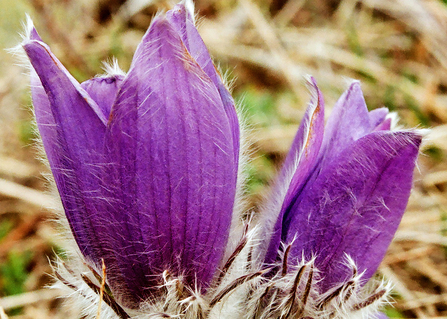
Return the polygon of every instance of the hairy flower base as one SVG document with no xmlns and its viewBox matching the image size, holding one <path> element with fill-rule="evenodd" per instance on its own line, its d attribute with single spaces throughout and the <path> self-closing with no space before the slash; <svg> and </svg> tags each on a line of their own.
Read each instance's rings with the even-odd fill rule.
<svg viewBox="0 0 447 319">
<path fill-rule="evenodd" d="M 270 269 L 258 270 L 251 260 L 251 248 L 247 246 L 248 239 L 244 238 L 222 269 L 221 275 L 204 295 L 197 290 L 185 285 L 180 278 L 172 276 L 167 270 L 160 274 L 159 294 L 154 299 L 141 303 L 140 309 L 134 310 L 126 309 L 115 299 L 107 285 L 101 290 L 102 276 L 84 262 L 84 269 L 74 271 L 62 261 L 58 261 L 55 273 L 58 280 L 55 287 L 64 289 L 73 298 L 69 302 L 77 301 L 87 318 L 96 318 L 99 306 L 101 309 L 101 318 L 115 319 L 138 318 L 166 318 L 205 319 L 235 318 L 258 319 L 290 319 L 294 318 L 319 319 L 374 318 L 378 308 L 388 302 L 391 289 L 390 284 L 381 283 L 370 283 L 364 288 L 362 277 L 352 259 L 347 256 L 345 265 L 340 265 L 352 273 L 341 283 L 322 293 L 319 284 L 324 276 L 315 265 L 315 259 L 296 263 L 288 260 L 290 245 L 284 249 L 282 261 Z M 103 296 L 101 301 L 101 291 Z"/>
<path fill-rule="evenodd" d="M 313 260 L 306 263 L 302 262 L 291 272 L 285 275 L 283 269 L 279 270 L 273 279 L 264 283 L 259 287 L 253 290 L 254 294 L 250 301 L 249 313 L 246 318 L 260 319 L 269 318 L 329 318 L 372 318 L 378 307 L 388 301 L 391 286 L 383 283 L 378 284 L 374 287 L 364 288 L 361 280 L 362 274 L 358 274 L 355 264 L 350 264 L 352 275 L 343 282 L 324 293 L 320 293 L 319 285 L 320 279 L 324 274 L 318 273 Z"/>
</svg>

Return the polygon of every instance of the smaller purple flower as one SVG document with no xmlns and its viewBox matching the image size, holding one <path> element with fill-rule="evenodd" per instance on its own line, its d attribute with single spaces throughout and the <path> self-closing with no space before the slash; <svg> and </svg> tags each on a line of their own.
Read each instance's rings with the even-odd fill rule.
<svg viewBox="0 0 447 319">
<path fill-rule="evenodd" d="M 335 318 L 347 318 L 381 300 L 385 300 L 389 290 L 380 284 L 373 288 L 363 289 L 377 269 L 397 229 L 408 201 L 412 184 L 413 172 L 421 139 L 421 135 L 413 131 L 391 131 L 391 119 L 387 109 L 383 108 L 368 112 L 359 83 L 354 81 L 336 104 L 326 126 L 324 126 L 324 100 L 313 78 L 310 83 L 313 96 L 279 176 L 274 194 L 264 213 L 264 230 L 270 229 L 271 238 L 261 253 L 265 264 L 276 265 L 274 279 L 288 274 L 295 276 L 297 287 L 304 284 L 309 286 L 297 297 L 313 311 L 313 318 L 324 318 L 328 313 Z M 307 310 L 302 304 L 296 311 L 301 314 Z"/>
</svg>

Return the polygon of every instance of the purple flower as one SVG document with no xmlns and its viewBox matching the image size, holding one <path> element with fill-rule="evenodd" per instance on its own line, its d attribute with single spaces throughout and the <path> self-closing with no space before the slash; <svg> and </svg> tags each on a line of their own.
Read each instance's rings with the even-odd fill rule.
<svg viewBox="0 0 447 319">
<path fill-rule="evenodd" d="M 386 108 L 368 112 L 358 81 L 353 83 L 337 103 L 325 128 L 323 96 L 312 78 L 313 97 L 280 173 L 271 199 L 241 234 L 243 215 L 238 212 L 242 181 L 240 169 L 243 165 L 238 120 L 233 100 L 194 25 L 193 12 L 187 9 L 192 3 L 185 1 L 166 13 L 155 18 L 137 49 L 128 73 L 113 71 L 80 84 L 69 74 L 32 27 L 22 45 L 32 65 L 31 76 L 32 94 L 37 124 L 71 232 L 80 251 L 58 266 L 56 276 L 61 284 L 83 302 L 85 309 L 92 309 L 91 304 L 101 305 L 98 295 L 105 288 L 103 308 L 106 318 L 142 318 L 182 316 L 192 318 L 351 318 L 357 316 L 371 317 L 387 298 L 389 286 L 371 283 L 366 285 L 376 270 L 398 226 L 409 197 L 413 171 L 421 138 L 415 131 L 391 131 L 391 119 Z M 105 265 L 106 285 L 102 285 L 101 265 Z M 96 312 L 85 311 L 87 318 L 95 318 Z"/>
<path fill-rule="evenodd" d="M 103 258 L 109 271 L 108 280 L 113 291 L 120 291 L 119 299 L 127 305 L 133 307 L 153 296 L 159 288 L 161 275 L 165 270 L 176 276 L 182 276 L 184 284 L 206 290 L 214 277 L 223 257 L 228 239 L 235 195 L 239 150 L 239 129 L 233 100 L 225 88 L 197 31 L 189 14 L 183 5 L 179 5 L 166 15 L 156 17 L 137 49 L 128 75 L 112 74 L 92 79 L 80 84 L 65 69 L 33 28 L 23 46 L 37 75 L 32 77 L 32 92 L 37 124 L 71 230 L 82 254 L 92 266 L 99 267 Z"/>
<path fill-rule="evenodd" d="M 324 313 L 338 314 L 342 318 L 353 316 L 356 311 L 373 304 L 387 294 L 387 288 L 382 285 L 367 289 L 363 287 L 376 271 L 397 229 L 408 201 L 412 184 L 413 171 L 421 139 L 420 134 L 414 131 L 391 131 L 392 118 L 385 107 L 368 112 L 358 81 L 353 83 L 337 102 L 325 127 L 324 122 L 324 100 L 313 78 L 310 82 L 313 98 L 302 121 L 279 176 L 274 193 L 264 211 L 263 218 L 264 232 L 271 235 L 270 240 L 262 246 L 260 252 L 265 264 L 276 265 L 276 278 L 290 265 L 301 264 L 292 273 L 308 284 L 320 294 L 315 305 L 316 317 L 325 317 Z M 303 271 L 307 271 L 307 280 L 302 279 Z M 301 299 L 310 297 L 309 295 L 301 294 Z M 318 281 L 313 280 L 317 269 Z"/>
<path fill-rule="evenodd" d="M 291 256 L 300 256 L 303 251 L 307 260 L 314 254 L 320 270 L 325 270 L 328 274 L 323 281 L 328 286 L 341 279 L 344 271 L 338 268 L 337 262 L 344 258 L 344 254 L 350 255 L 367 278 L 371 277 L 377 268 L 396 230 L 405 209 L 412 185 L 412 174 L 421 138 L 417 133 L 406 131 L 390 131 L 391 121 L 385 108 L 368 112 L 358 81 L 353 82 L 336 104 L 325 128 L 323 120 L 324 116 L 324 100 L 314 80 L 312 86 L 315 96 L 305 115 L 283 167 L 279 183 L 286 184 L 287 188 L 266 257 L 267 262 L 274 262 L 278 249 L 280 240 L 288 244 L 295 240 L 291 248 Z"/>
</svg>

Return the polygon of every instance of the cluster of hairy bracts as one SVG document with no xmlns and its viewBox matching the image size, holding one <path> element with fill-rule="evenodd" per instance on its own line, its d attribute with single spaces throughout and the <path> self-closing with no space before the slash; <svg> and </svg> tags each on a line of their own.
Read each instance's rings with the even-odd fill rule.
<svg viewBox="0 0 447 319">
<path fill-rule="evenodd" d="M 249 313 L 245 318 L 259 319 L 276 318 L 284 319 L 289 318 L 320 318 L 324 319 L 339 318 L 372 318 L 379 308 L 388 302 L 391 285 L 380 282 L 373 287 L 371 282 L 366 288 L 362 284 L 362 275 L 358 273 L 356 265 L 350 263 L 348 269 L 353 273 L 347 279 L 325 292 L 321 292 L 319 285 L 322 275 L 315 266 L 314 260 L 286 266 L 286 259 L 283 259 L 282 269 L 277 271 L 274 277 L 260 285 L 253 290 L 249 305 L 247 308 Z"/>
<path fill-rule="evenodd" d="M 350 257 L 346 255 L 346 262 L 341 265 L 349 274 L 346 279 L 322 293 L 319 283 L 324 274 L 320 273 L 315 264 L 315 259 L 310 260 L 292 261 L 288 256 L 291 246 L 282 246 L 280 253 L 282 260 L 262 270 L 252 258 L 256 229 L 249 232 L 246 226 L 244 235 L 234 251 L 228 259 L 211 287 L 205 294 L 197 288 L 193 289 L 184 283 L 181 277 L 176 277 L 166 270 L 159 276 L 159 284 L 156 288 L 157 292 L 152 299 L 142 302 L 139 309 L 127 309 L 114 296 L 106 282 L 107 270 L 105 266 L 101 272 L 95 270 L 85 262 L 72 263 L 77 269 L 72 269 L 63 260 L 57 260 L 55 267 L 55 276 L 57 280 L 53 287 L 65 291 L 69 298 L 70 305 L 78 307 L 86 318 L 97 318 L 99 313 L 103 319 L 134 319 L 165 318 L 205 319 L 241 318 L 246 319 L 317 319 L 374 318 L 378 309 L 389 302 L 392 285 L 383 281 L 371 281 L 365 286 L 357 267 Z"/>
</svg>

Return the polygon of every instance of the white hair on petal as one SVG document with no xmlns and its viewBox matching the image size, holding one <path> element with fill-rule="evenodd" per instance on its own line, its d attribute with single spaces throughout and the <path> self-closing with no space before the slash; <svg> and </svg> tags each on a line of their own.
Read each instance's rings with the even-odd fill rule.
<svg viewBox="0 0 447 319">
<path fill-rule="evenodd" d="M 34 28 L 34 24 L 29 14 L 26 14 L 25 17 L 25 21 L 22 22 L 22 25 L 23 31 L 19 33 L 20 37 L 21 37 L 22 41 L 18 46 L 21 46 L 23 42 L 27 42 L 31 40 L 31 33 Z"/>
<path fill-rule="evenodd" d="M 351 78 L 347 76 L 343 76 L 341 77 L 346 87 L 347 90 L 353 83 L 359 83 L 360 85 L 360 81 L 356 79 Z"/>
<path fill-rule="evenodd" d="M 226 248 L 225 259 L 228 258 L 238 243 L 237 241 L 242 234 L 244 222 L 247 218 L 247 195 L 246 188 L 248 176 L 248 165 L 251 159 L 250 152 L 250 141 L 248 137 L 248 126 L 241 103 L 237 103 L 235 104 L 239 126 L 239 153 L 238 168 L 236 187 L 236 191 L 232 215 L 232 219 L 231 223 L 229 241 Z"/>
<path fill-rule="evenodd" d="M 195 6 L 193 1 L 191 0 L 183 0 L 182 2 L 184 5 L 186 9 L 189 13 L 192 19 L 195 24 Z"/>
<path fill-rule="evenodd" d="M 247 212 L 247 199 L 246 184 L 248 177 L 248 165 L 252 159 L 251 154 L 252 152 L 250 148 L 252 145 L 251 140 L 248 138 L 250 129 L 245 113 L 243 101 L 234 102 L 235 111 L 237 115 L 239 134 L 239 148 L 238 169 L 235 198 L 233 208 L 229 239 L 227 245 L 225 254 L 223 260 L 226 260 L 235 249 L 243 232 L 244 224 L 249 214 Z M 235 79 L 231 79 L 231 71 L 227 70 L 224 73 L 220 65 L 215 65 L 216 67 L 217 73 L 226 89 L 231 93 Z"/>
<path fill-rule="evenodd" d="M 28 71 L 32 70 L 31 69 L 31 64 L 23 48 L 23 44 L 29 42 L 31 39 L 31 33 L 34 28 L 33 22 L 30 16 L 26 14 L 25 20 L 22 24 L 23 31 L 19 33 L 20 37 L 22 41 L 14 47 L 6 49 L 7 52 L 11 54 L 15 57 L 17 61 L 17 65 L 18 65 Z"/>
<path fill-rule="evenodd" d="M 411 129 L 408 131 L 413 132 L 423 137 L 423 142 L 427 139 L 429 139 L 430 135 L 430 133 L 433 131 L 429 128 L 425 128 L 421 129 L 422 128 L 418 128 L 414 129 Z"/>
<path fill-rule="evenodd" d="M 32 20 L 32 19 L 29 14 L 26 14 L 26 19 L 24 25 L 25 32 L 22 37 L 24 39 L 22 40 L 30 39 L 32 30 L 34 29 L 34 24 Z"/>
<path fill-rule="evenodd" d="M 386 119 L 390 119 L 391 121 L 391 126 L 390 130 L 393 131 L 403 129 L 398 125 L 399 121 L 399 114 L 398 116 L 397 112 L 390 112 L 386 115 Z"/>
<path fill-rule="evenodd" d="M 110 61 L 104 61 L 102 67 L 105 73 L 104 77 L 105 76 L 107 77 L 120 76 L 125 76 L 126 74 L 120 67 L 118 61 L 114 56 Z"/>
</svg>

